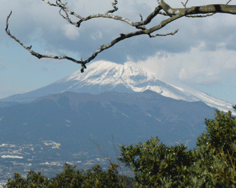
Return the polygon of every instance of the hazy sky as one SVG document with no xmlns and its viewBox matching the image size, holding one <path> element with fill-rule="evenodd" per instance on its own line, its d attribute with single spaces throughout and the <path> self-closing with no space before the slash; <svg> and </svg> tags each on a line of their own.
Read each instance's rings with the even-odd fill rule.
<svg viewBox="0 0 236 188">
<path fill-rule="evenodd" d="M 0 0 L 0 99 L 13 94 L 23 93 L 49 84 L 71 74 L 81 68 L 81 66 L 69 61 L 63 60 L 43 59 L 39 60 L 23 48 L 5 33 L 6 18 L 12 9 L 13 13 L 9 22 L 9 28 L 12 34 L 22 41 L 27 46 L 32 45 L 34 50 L 43 54 L 69 55 L 78 59 L 88 57 L 103 44 L 107 44 L 121 33 L 126 33 L 135 30 L 125 23 L 118 21 L 103 19 L 95 19 L 83 23 L 79 29 L 72 26 L 58 14 L 58 8 L 50 6 L 41 0 Z M 93 62 L 97 60 L 105 60 L 123 64 L 128 61 L 138 63 L 153 71 L 158 75 L 159 79 L 168 83 L 183 83 L 199 89 L 217 98 L 236 104 L 236 16 L 221 14 L 217 14 L 212 17 L 196 19 L 188 18 L 182 18 L 170 24 L 158 33 L 172 32 L 179 28 L 179 32 L 173 36 L 150 38 L 146 36 L 135 37 L 121 42 L 100 54 Z M 140 21 L 139 13 L 145 18 L 158 4 L 156 0 L 121 0 L 117 2 L 119 10 L 115 14 L 126 17 L 134 21 Z M 111 5 L 112 0 L 67 0 L 69 9 L 85 17 L 91 14 L 100 13 L 104 13 L 112 8 Z M 189 0 L 188 6 L 217 3 L 224 3 L 224 0 Z M 181 1 L 177 0 L 176 1 L 166 0 L 173 7 L 182 7 Z M 158 24 L 164 17 L 158 15 L 148 27 Z M 50 2 L 55 2 L 55 0 L 50 0 Z M 231 4 L 236 2 L 233 0 Z"/>
</svg>

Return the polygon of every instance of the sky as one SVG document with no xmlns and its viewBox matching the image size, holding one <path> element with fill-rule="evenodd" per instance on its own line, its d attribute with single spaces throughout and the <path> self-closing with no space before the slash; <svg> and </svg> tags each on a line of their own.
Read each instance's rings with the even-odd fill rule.
<svg viewBox="0 0 236 188">
<path fill-rule="evenodd" d="M 80 60 L 81 58 L 86 59 L 103 44 L 107 44 L 121 33 L 126 33 L 136 30 L 127 24 L 119 21 L 104 19 L 94 19 L 83 23 L 79 29 L 70 24 L 59 15 L 57 7 L 52 7 L 41 0 L 0 0 L 0 99 L 15 94 L 24 93 L 47 85 L 72 74 L 81 68 L 81 66 L 70 61 L 65 60 L 41 59 L 40 60 L 33 56 L 5 33 L 6 19 L 10 12 L 13 12 L 9 22 L 9 27 L 11 34 L 15 36 L 27 46 L 33 45 L 32 50 L 36 51 L 42 54 L 63 55 L 67 55 Z M 236 15 L 217 14 L 207 18 L 182 18 L 173 22 L 162 29 L 158 33 L 168 33 L 179 29 L 178 33 L 173 36 L 150 38 L 147 36 L 141 36 L 135 37 L 122 41 L 111 48 L 99 54 L 91 63 L 101 60 L 104 60 L 122 64 L 129 61 L 139 64 L 156 73 L 157 77 L 163 81 L 172 84 L 181 85 L 181 84 L 198 89 L 210 95 L 236 105 Z M 158 5 L 157 0 L 118 0 L 118 5 L 119 10 L 114 14 L 128 18 L 135 22 L 140 20 L 140 13 L 145 19 Z M 84 17 L 93 14 L 100 13 L 104 13 L 112 8 L 111 4 L 112 0 L 67 0 L 68 6 L 71 10 Z M 188 6 L 202 5 L 207 2 L 209 4 L 226 3 L 228 0 L 189 0 Z M 177 0 L 176 1 L 166 0 L 172 8 L 182 8 L 181 1 Z M 146 27 L 151 27 L 160 23 L 165 17 L 159 15 Z M 55 3 L 55 0 L 49 0 L 50 2 Z M 232 0 L 231 4 L 236 3 Z"/>
</svg>

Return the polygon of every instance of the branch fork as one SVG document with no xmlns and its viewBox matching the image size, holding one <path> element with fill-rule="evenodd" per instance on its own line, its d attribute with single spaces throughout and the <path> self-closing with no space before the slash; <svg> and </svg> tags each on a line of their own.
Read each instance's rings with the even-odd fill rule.
<svg viewBox="0 0 236 188">
<path fill-rule="evenodd" d="M 110 48 L 117 43 L 128 38 L 141 35 L 147 35 L 151 38 L 159 36 L 164 36 L 175 35 L 179 30 L 164 34 L 152 34 L 155 32 L 160 30 L 167 25 L 176 20 L 182 17 L 200 18 L 211 16 L 217 13 L 236 14 L 236 5 L 227 5 L 232 1 L 230 0 L 225 4 L 220 4 L 200 6 L 196 6 L 187 8 L 187 4 L 189 0 L 184 3 L 182 1 L 183 8 L 173 8 L 169 5 L 163 0 L 157 0 L 158 6 L 148 15 L 146 19 L 143 19 L 143 16 L 140 14 L 141 21 L 137 22 L 133 22 L 127 18 L 112 14 L 118 10 L 117 3 L 118 5 L 118 0 L 114 0 L 112 4 L 113 9 L 108 11 L 103 14 L 96 14 L 83 17 L 71 10 L 67 7 L 67 3 L 64 3 L 60 0 L 56 0 L 56 3 L 51 3 L 47 0 L 41 0 L 49 5 L 59 8 L 59 15 L 68 22 L 74 26 L 79 28 L 84 21 L 88 21 L 95 18 L 103 18 L 122 21 L 137 30 L 126 34 L 122 33 L 118 37 L 114 39 L 109 43 L 105 45 L 101 45 L 99 49 L 95 51 L 92 55 L 85 60 L 77 60 L 71 57 L 65 55 L 63 56 L 43 55 L 32 50 L 32 45 L 27 47 L 18 39 L 10 33 L 9 26 L 9 20 L 12 14 L 11 11 L 6 20 L 6 27 L 5 29 L 6 33 L 34 56 L 40 59 L 42 58 L 65 59 L 81 65 L 81 72 L 84 72 L 84 69 L 86 69 L 86 64 L 92 61 L 98 54 L 107 49 Z M 158 15 L 169 17 L 162 21 L 157 25 L 147 29 L 147 25 Z M 74 17 L 79 20 L 75 22 L 71 20 L 70 16 Z"/>
</svg>

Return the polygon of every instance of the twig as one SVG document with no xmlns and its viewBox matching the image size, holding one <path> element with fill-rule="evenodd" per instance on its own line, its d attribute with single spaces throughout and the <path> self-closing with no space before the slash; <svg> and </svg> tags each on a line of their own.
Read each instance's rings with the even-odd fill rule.
<svg viewBox="0 0 236 188">
<path fill-rule="evenodd" d="M 47 55 L 43 55 L 34 51 L 29 47 L 24 46 L 24 45 L 22 42 L 12 35 L 8 29 L 8 22 L 12 12 L 11 12 L 7 18 L 6 25 L 6 31 L 9 36 L 18 42 L 21 46 L 27 50 L 34 56 L 35 56 L 40 59 L 43 58 L 63 59 L 66 59 L 72 61 L 76 63 L 81 64 L 82 68 L 81 67 L 81 72 L 84 72 L 85 67 L 86 69 L 86 64 L 94 59 L 98 54 L 107 49 L 111 47 L 117 43 L 123 40 L 131 37 L 145 34 L 149 35 L 149 34 L 154 32 L 154 31 L 158 30 L 163 27 L 170 22 L 171 22 L 173 17 L 172 18 L 168 20 L 168 18 L 165 22 L 161 22 L 161 24 L 157 26 L 153 27 L 149 29 L 143 28 L 140 30 L 126 34 L 120 34 L 120 36 L 111 41 L 109 44 L 105 45 L 101 45 L 99 49 L 94 52 L 90 57 L 83 61 L 81 58 L 81 60 L 77 60 L 71 57 L 67 56 L 61 56 Z M 151 21 L 158 13 L 161 9 L 160 8 L 156 8 L 147 18 L 145 21 L 141 22 L 137 22 L 130 24 L 137 28 L 140 25 L 145 25 Z M 57 3 L 60 2 L 59 0 L 57 2 Z M 52 6 L 56 6 L 58 5 L 54 5 Z M 68 16 L 64 17 L 67 18 L 67 17 Z M 45 1 L 47 0 L 43 0 Z"/>
<path fill-rule="evenodd" d="M 129 25 L 133 26 L 133 25 L 132 21 L 131 21 L 127 18 L 122 17 L 113 15 L 108 13 L 112 13 L 118 10 L 118 9 L 115 5 L 118 3 L 117 0 L 113 3 L 112 4 L 114 9 L 112 10 L 107 11 L 105 14 L 98 14 L 90 15 L 87 17 L 83 17 L 78 14 L 77 14 L 69 9 L 66 4 L 67 3 L 62 3 L 61 0 L 57 0 L 57 4 L 50 3 L 50 2 L 46 0 L 42 0 L 51 6 L 59 7 L 61 12 L 62 9 L 67 15 L 69 14 L 75 16 L 75 17 L 80 19 L 76 24 L 74 23 L 70 20 L 68 20 L 69 18 L 69 16 L 61 16 L 65 19 L 70 23 L 72 23 L 74 25 L 79 25 L 76 27 L 79 27 L 82 22 L 85 21 L 96 18 L 107 18 L 111 19 L 118 20 L 128 23 Z"/>
<path fill-rule="evenodd" d="M 164 34 L 157 34 L 153 35 L 149 34 L 149 37 L 152 38 L 159 36 L 164 36 L 173 35 L 177 33 L 178 31 L 178 29 L 173 32 L 168 33 Z"/>
<path fill-rule="evenodd" d="M 43 55 L 32 50 L 32 46 L 27 47 L 18 39 L 10 33 L 9 26 L 9 19 L 12 14 L 12 11 L 8 16 L 6 22 L 6 33 L 34 56 L 40 59 L 43 58 L 66 59 L 82 65 L 81 72 L 83 72 L 86 67 L 86 64 L 93 60 L 98 54 L 107 49 L 110 48 L 117 43 L 123 40 L 136 36 L 143 35 L 147 35 L 152 38 L 158 36 L 165 36 L 172 35 L 176 34 L 178 30 L 174 32 L 163 34 L 151 34 L 161 29 L 170 23 L 182 17 L 201 18 L 207 17 L 219 12 L 221 13 L 236 14 L 236 6 L 227 4 L 232 1 L 230 0 L 225 4 L 197 6 L 186 8 L 188 0 L 184 3 L 182 3 L 185 8 L 172 8 L 163 0 L 157 0 L 159 7 L 158 5 L 152 13 L 144 20 L 141 15 L 141 21 L 137 22 L 133 22 L 127 18 L 118 16 L 111 14 L 118 10 L 117 5 L 118 1 L 116 0 L 112 3 L 113 9 L 108 11 L 104 14 L 96 14 L 85 17 L 83 17 L 70 10 L 67 6 L 67 3 L 64 3 L 60 0 L 56 0 L 56 3 L 51 3 L 47 0 L 42 0 L 46 3 L 51 6 L 58 7 L 60 16 L 71 24 L 77 27 L 80 27 L 82 22 L 97 18 L 104 18 L 122 21 L 137 29 L 136 31 L 132 32 L 126 34 L 122 33 L 118 37 L 114 39 L 109 43 L 105 45 L 101 45 L 92 55 L 85 60 L 77 60 L 71 57 L 65 55 L 63 56 Z M 146 28 L 147 24 L 148 24 L 158 15 L 163 15 L 168 17 L 155 26 L 150 28 Z M 70 19 L 70 15 L 75 17 L 80 20 L 74 22 Z"/>
<path fill-rule="evenodd" d="M 114 142 L 114 138 L 112 134 L 112 145 L 114 150 L 116 154 L 117 160 L 118 158 L 118 152 L 116 148 Z M 124 175 L 124 173 L 120 165 L 119 159 L 118 161 L 118 165 L 123 175 Z"/>
<path fill-rule="evenodd" d="M 230 0 L 225 4 L 227 5 L 232 1 Z"/>
<path fill-rule="evenodd" d="M 118 7 L 116 6 L 118 2 L 116 1 L 118 0 L 114 0 L 114 3 L 112 3 L 113 9 L 106 12 L 105 14 L 113 13 L 118 10 Z"/>
<path fill-rule="evenodd" d="M 29 51 L 32 55 L 37 57 L 38 59 L 45 58 L 52 58 L 61 60 L 62 59 L 66 59 L 71 61 L 77 63 L 81 64 L 82 68 L 81 67 L 81 72 L 83 72 L 86 67 L 85 62 L 81 60 L 82 61 L 80 61 L 68 56 L 59 56 L 47 55 L 43 55 L 36 52 L 32 50 L 31 51 L 32 45 L 28 47 L 26 47 L 23 43 L 10 33 L 10 30 L 8 29 L 9 23 L 8 24 L 9 19 L 12 14 L 12 11 L 11 11 L 7 18 L 6 22 L 6 26 L 5 30 L 7 34 L 17 42 L 24 48 Z"/>
<path fill-rule="evenodd" d="M 185 0 L 187 1 L 185 3 L 181 2 L 184 7 L 186 8 L 186 6 L 189 0 Z"/>
<path fill-rule="evenodd" d="M 212 16 L 216 13 L 210 13 L 212 14 L 198 15 L 188 15 L 185 17 L 192 18 L 203 18 Z"/>
<path fill-rule="evenodd" d="M 101 154 L 102 154 L 105 159 L 107 159 L 110 164 L 113 164 L 108 156 L 105 155 L 100 146 L 98 143 L 99 142 L 92 141 L 94 140 L 88 139 L 95 144 L 99 150 Z"/>
</svg>

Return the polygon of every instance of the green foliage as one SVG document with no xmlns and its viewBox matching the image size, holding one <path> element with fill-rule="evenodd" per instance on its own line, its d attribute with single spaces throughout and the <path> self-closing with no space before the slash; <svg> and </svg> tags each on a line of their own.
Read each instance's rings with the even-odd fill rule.
<svg viewBox="0 0 236 188">
<path fill-rule="evenodd" d="M 236 105 L 231 106 L 236 110 Z"/>
<path fill-rule="evenodd" d="M 185 145 L 173 146 L 168 147 L 163 144 L 162 143 L 158 145 L 159 139 L 152 137 L 151 139 L 145 142 L 134 145 L 128 146 L 120 146 L 121 150 L 121 156 L 119 160 L 121 161 L 133 171 L 135 176 L 135 187 L 157 187 L 161 186 L 168 187 L 176 187 L 180 186 L 184 187 L 189 181 L 190 175 L 189 168 L 192 163 L 192 158 L 191 153 L 187 151 Z"/>
<path fill-rule="evenodd" d="M 231 143 L 236 140 L 236 119 L 232 117 L 231 116 L 231 112 L 229 112 L 226 114 L 225 114 L 222 112 L 217 111 L 216 114 L 216 118 L 213 120 L 206 120 L 207 130 L 208 135 L 210 143 L 211 144 L 213 148 L 223 148 L 224 152 L 228 151 L 226 150 L 231 150 Z"/>
<path fill-rule="evenodd" d="M 31 171 L 28 172 L 26 179 L 23 178 L 20 174 L 16 173 L 14 173 L 14 180 L 8 179 L 8 183 L 6 185 L 7 188 L 35 188 L 48 187 L 50 183 L 50 182 L 47 177 L 46 179 L 40 172 L 37 173 L 31 170 Z"/>
<path fill-rule="evenodd" d="M 22 178 L 20 174 L 15 173 L 13 180 L 9 179 L 6 185 L 7 188 L 18 188 L 16 187 L 23 188 L 50 188 L 112 188 L 121 188 L 126 186 L 126 182 L 125 182 L 123 177 L 119 176 L 117 170 L 118 165 L 111 163 L 109 168 L 107 172 L 103 171 L 100 165 L 96 165 L 91 169 L 87 170 L 86 172 L 82 170 L 81 173 L 79 170 L 75 170 L 76 166 L 65 165 L 63 172 L 59 174 L 55 177 L 50 180 L 42 176 L 40 172 L 36 173 L 33 171 L 28 172 L 26 179 Z"/>
<path fill-rule="evenodd" d="M 216 111 L 215 120 L 205 120 L 207 132 L 200 135 L 197 140 L 197 148 L 193 150 L 187 151 L 183 145 L 167 147 L 162 143 L 158 145 L 158 138 L 152 138 L 145 142 L 129 146 L 120 146 L 121 154 L 120 160 L 134 172 L 135 180 L 135 187 L 216 187 L 235 187 L 236 183 L 236 173 L 235 169 L 236 151 L 236 118 L 231 116 L 231 112 L 226 113 Z"/>
<path fill-rule="evenodd" d="M 231 112 L 225 113 L 217 111 L 214 120 L 206 120 L 207 133 L 204 132 L 197 140 L 197 149 L 192 151 L 195 161 L 191 167 L 193 183 L 192 185 L 196 185 L 198 187 L 235 187 L 236 181 L 235 182 L 236 174 L 235 168 L 236 146 L 236 118 L 231 116 Z"/>
<path fill-rule="evenodd" d="M 165 188 L 172 187 L 192 187 L 196 188 L 203 187 L 235 187 L 236 183 L 236 172 L 235 168 L 236 158 L 236 118 L 231 116 L 231 112 L 225 113 L 217 111 L 214 120 L 205 119 L 206 127 L 206 132 L 203 132 L 197 139 L 196 149 L 187 151 L 185 145 L 171 146 L 167 146 L 158 142 L 160 141 L 157 137 L 153 137 L 145 142 L 141 142 L 135 145 L 125 146 L 120 146 L 121 152 L 120 160 L 133 171 L 135 179 L 130 178 L 118 175 L 117 169 L 118 165 L 111 163 L 107 172 L 103 171 L 99 165 L 95 165 L 93 168 L 86 171 L 75 170 L 76 166 L 72 167 L 65 164 L 65 170 L 54 178 L 50 179 L 44 177 L 40 172 L 36 173 L 31 170 L 27 175 L 26 179 L 22 178 L 20 174 L 15 173 L 13 180 L 9 179 L 6 187 L 11 188 L 15 187 L 28 188 L 38 187 L 53 188 L 75 188 L 79 187 L 84 188 L 108 188 L 133 187 L 144 188 L 161 187 Z"/>
</svg>

